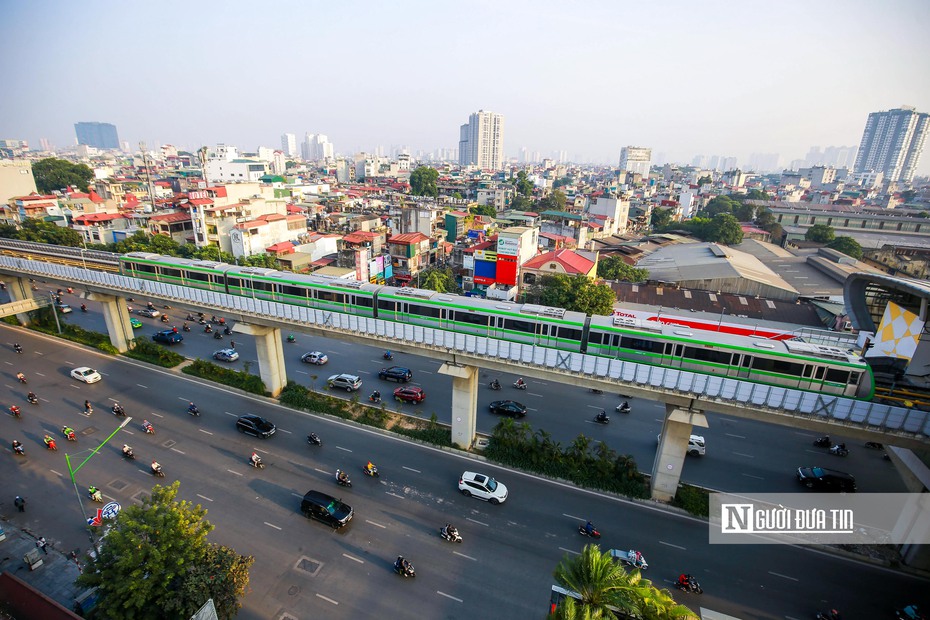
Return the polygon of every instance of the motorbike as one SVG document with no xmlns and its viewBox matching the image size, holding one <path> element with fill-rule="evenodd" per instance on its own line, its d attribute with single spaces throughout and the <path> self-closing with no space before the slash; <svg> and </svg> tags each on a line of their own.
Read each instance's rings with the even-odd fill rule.
<svg viewBox="0 0 930 620">
<path fill-rule="evenodd" d="M 882 443 L 869 441 L 865 442 L 864 446 L 867 448 L 872 449 L 881 450 L 885 449 Z"/>
<path fill-rule="evenodd" d="M 190 313 L 188 313 L 186 319 L 184 320 L 189 321 L 196 321 L 195 317 Z"/>
<path fill-rule="evenodd" d="M 88 497 L 96 502 L 103 503 L 103 498 L 101 492 L 97 489 L 95 487 L 93 491 L 88 490 Z"/>
<path fill-rule="evenodd" d="M 136 459 L 133 451 L 130 447 L 128 451 L 125 450 L 121 451 L 123 457 L 132 460 Z"/>
<path fill-rule="evenodd" d="M 228 326 L 226 326 L 223 331 L 224 334 L 228 336 L 233 334 L 231 333 L 233 333 L 230 327 Z"/>
<path fill-rule="evenodd" d="M 76 435 L 73 429 L 72 429 L 66 427 L 61 430 L 66 439 L 73 442 L 76 441 Z"/>
<path fill-rule="evenodd" d="M 839 445 L 834 445 L 836 446 L 831 447 L 830 452 L 831 454 L 842 457 L 848 456 L 849 450 Z"/>
<path fill-rule="evenodd" d="M 264 469 L 265 466 L 263 462 L 260 458 L 258 461 L 254 461 L 253 459 L 249 458 L 249 465 L 258 469 Z"/>
<path fill-rule="evenodd" d="M 24 456 L 25 456 L 24 448 L 22 444 L 18 442 L 13 443 L 13 448 L 14 454 L 18 454 Z"/>
<path fill-rule="evenodd" d="M 609 424 L 610 420 L 605 411 L 602 411 L 596 415 L 594 419 L 594 422 L 602 424 Z"/>
<path fill-rule="evenodd" d="M 196 405 L 192 405 L 188 407 L 187 411 L 190 415 L 195 416 L 199 416 L 200 414 L 199 409 Z"/>
<path fill-rule="evenodd" d="M 697 580 L 692 577 L 685 582 L 676 581 L 675 586 L 684 592 L 691 593 L 702 594 L 703 590 Z"/>
<path fill-rule="evenodd" d="M 415 570 L 412 564 L 406 561 L 400 556 L 394 563 L 393 567 L 395 572 L 404 577 L 415 577 Z"/>
<path fill-rule="evenodd" d="M 524 381 L 524 383 L 514 382 L 513 385 L 516 389 L 522 390 L 526 390 L 527 389 L 527 385 Z"/>
<path fill-rule="evenodd" d="M 489 388 L 492 390 L 498 391 L 502 389 L 500 383 L 497 381 L 493 381 L 489 383 Z"/>
<path fill-rule="evenodd" d="M 119 416 L 125 417 L 126 415 L 124 408 L 120 405 L 118 404 L 114 404 L 111 410 L 114 415 Z"/>
<path fill-rule="evenodd" d="M 18 418 L 22 417 L 21 416 L 21 411 L 19 407 L 14 405 L 10 407 L 10 413 L 14 416 Z"/>
<path fill-rule="evenodd" d="M 818 611 L 815 617 L 815 620 L 841 620 L 840 614 L 835 610 L 830 610 L 832 611 L 824 612 Z"/>
<path fill-rule="evenodd" d="M 383 355 L 383 359 L 386 360 L 390 361 L 394 359 L 394 358 L 393 354 L 389 352 L 385 352 Z"/>
<path fill-rule="evenodd" d="M 161 466 L 160 465 L 156 467 L 152 467 L 151 470 L 154 476 L 159 477 L 165 477 L 165 475 L 163 471 Z"/>
<path fill-rule="evenodd" d="M 599 395 L 603 394 L 603 390 L 596 388 L 591 388 L 591 392 L 595 394 Z"/>
<path fill-rule="evenodd" d="M 215 332 L 214 333 L 214 339 L 219 340 L 223 339 L 223 335 L 221 332 L 217 331 Z"/>
<path fill-rule="evenodd" d="M 87 308 L 85 304 L 81 304 L 80 308 L 82 312 L 86 313 L 88 312 Z"/>
<path fill-rule="evenodd" d="M 33 394 L 32 394 L 28 396 L 27 395 L 27 399 L 30 404 L 37 405 L 39 401 L 38 400 L 37 396 Z"/>
<path fill-rule="evenodd" d="M 924 620 L 925 616 L 921 614 L 917 605 L 909 605 L 903 608 L 895 608 L 895 616 L 896 620 Z"/>
<path fill-rule="evenodd" d="M 817 439 L 813 442 L 813 445 L 819 447 L 829 447 L 832 445 L 831 440 L 829 436 L 824 436 Z"/>
<path fill-rule="evenodd" d="M 367 466 L 363 466 L 363 472 L 368 476 L 377 478 L 379 475 L 378 468 L 372 464 L 372 468 L 370 470 Z"/>
<path fill-rule="evenodd" d="M 21 372 L 18 376 L 17 374 L 17 378 L 22 384 L 26 384 L 28 382 L 27 381 L 25 377 Z"/>
<path fill-rule="evenodd" d="M 462 537 L 457 530 L 450 534 L 448 525 L 441 527 L 439 532 L 442 538 L 447 541 L 451 542 L 462 543 L 463 541 Z"/>
<path fill-rule="evenodd" d="M 344 478 L 340 475 L 344 473 L 338 469 L 336 471 L 336 480 L 337 484 L 344 487 L 351 488 L 352 485 L 351 480 L 349 480 L 347 476 Z"/>
<path fill-rule="evenodd" d="M 578 531 L 581 535 L 595 539 L 599 539 L 601 537 L 601 533 L 597 529 L 592 527 L 590 534 L 584 525 L 578 526 Z"/>
<path fill-rule="evenodd" d="M 629 413 L 631 410 L 629 403 L 625 401 L 617 406 L 615 409 L 618 413 Z"/>
<path fill-rule="evenodd" d="M 169 319 L 170 320 L 166 314 L 163 314 L 160 319 L 162 323 L 169 323 Z"/>
<path fill-rule="evenodd" d="M 23 349 L 21 345 L 17 344 L 15 344 L 14 347 L 14 351 L 19 354 L 21 354 L 23 353 Z"/>
<path fill-rule="evenodd" d="M 381 403 L 382 399 L 380 395 L 377 395 L 373 394 L 369 396 L 369 401 L 373 403 L 377 404 Z"/>
<path fill-rule="evenodd" d="M 45 442 L 48 450 L 57 451 L 57 445 L 54 439 L 50 439 Z"/>
<path fill-rule="evenodd" d="M 191 327 L 188 325 L 183 325 L 182 330 L 185 332 L 191 332 Z"/>
<path fill-rule="evenodd" d="M 288 343 L 296 343 L 296 337 L 292 335 L 288 335 L 286 340 L 287 340 Z"/>
<path fill-rule="evenodd" d="M 154 426 L 149 423 L 148 425 L 143 424 L 143 429 L 146 434 L 150 434 L 154 435 L 155 431 Z"/>
<path fill-rule="evenodd" d="M 309 445 L 313 445 L 322 446 L 322 442 L 320 438 L 314 433 L 310 433 L 307 437 L 307 441 Z"/>
<path fill-rule="evenodd" d="M 208 334 L 213 333 L 213 331 L 212 327 L 208 324 L 207 324 L 204 329 L 204 333 Z"/>
</svg>

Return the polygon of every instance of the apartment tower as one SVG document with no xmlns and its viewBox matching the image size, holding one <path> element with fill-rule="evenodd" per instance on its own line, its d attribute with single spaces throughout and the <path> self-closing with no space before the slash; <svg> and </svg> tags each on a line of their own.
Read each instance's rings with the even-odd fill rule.
<svg viewBox="0 0 930 620">
<path fill-rule="evenodd" d="M 502 115 L 486 111 L 481 110 L 470 115 L 469 122 L 460 126 L 459 159 L 459 165 L 474 165 L 483 170 L 501 170 L 503 163 L 503 142 L 504 120 Z"/>
<path fill-rule="evenodd" d="M 916 112 L 914 108 L 903 106 L 901 108 L 871 113 L 869 114 L 854 166 L 855 173 L 883 172 L 886 180 L 894 182 L 898 181 L 911 182 L 915 172 L 930 125 L 930 114 Z"/>
</svg>

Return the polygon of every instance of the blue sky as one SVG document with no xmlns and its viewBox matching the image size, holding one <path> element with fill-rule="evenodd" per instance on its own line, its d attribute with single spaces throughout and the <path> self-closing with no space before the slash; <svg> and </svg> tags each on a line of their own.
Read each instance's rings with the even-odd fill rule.
<svg viewBox="0 0 930 620">
<path fill-rule="evenodd" d="M 930 113 L 930 3 L 925 0 L 783 2 L 662 0 L 629 2 L 468 1 L 324 2 L 167 1 L 138 3 L 0 0 L 0 18 L 5 34 L 0 66 L 4 97 L 0 107 L 0 137 L 73 145 L 75 121 L 114 122 L 122 140 L 188 147 L 224 142 L 251 151 L 260 145 L 278 147 L 281 133 L 325 133 L 342 153 L 404 144 L 414 151 L 457 147 L 459 126 L 478 108 L 505 114 L 505 153 L 514 156 L 522 146 L 545 155 L 564 149 L 571 157 L 616 162 L 622 145 L 650 146 L 670 159 L 688 162 L 694 154 L 737 156 L 744 163 L 751 153 L 780 152 L 783 162 L 804 156 L 812 145 L 857 145 L 868 113 L 907 104 Z M 920 170 L 930 174 L 930 153 L 924 153 Z"/>
</svg>

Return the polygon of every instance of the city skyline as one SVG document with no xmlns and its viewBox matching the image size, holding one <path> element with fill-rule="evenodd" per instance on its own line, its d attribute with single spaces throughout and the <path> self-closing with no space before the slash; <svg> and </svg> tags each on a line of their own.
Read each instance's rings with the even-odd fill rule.
<svg viewBox="0 0 930 620">
<path fill-rule="evenodd" d="M 74 123 L 89 119 L 113 124 L 133 148 L 141 141 L 191 148 L 219 143 L 236 144 L 244 151 L 279 146 L 282 133 L 324 133 L 343 155 L 401 143 L 413 153 L 456 148 L 462 120 L 478 109 L 492 110 L 508 119 L 504 157 L 519 158 L 522 147 L 546 157 L 562 152 L 572 161 L 595 161 L 616 165 L 623 145 L 650 147 L 656 159 L 688 163 L 697 155 L 735 157 L 745 166 L 755 154 L 779 154 L 783 166 L 804 156 L 812 146 L 858 145 L 869 113 L 907 105 L 930 112 L 930 43 L 923 33 L 930 20 L 930 4 L 916 0 L 895 0 L 884 4 L 829 1 L 812 5 L 795 0 L 759 8 L 719 1 L 698 5 L 675 0 L 652 4 L 592 2 L 573 8 L 561 4 L 469 2 L 446 6 L 412 0 L 389 6 L 373 5 L 348 17 L 340 6 L 276 3 L 257 14 L 242 2 L 228 2 L 220 16 L 210 6 L 172 1 L 116 13 L 111 5 L 93 0 L 81 5 L 62 4 L 47 13 L 35 3 L 5 3 L 0 10 L 9 32 L 7 52 L 0 61 L 9 97 L 0 116 L 0 137 L 63 147 L 75 144 Z M 122 57 L 158 48 L 157 60 L 140 69 L 122 67 Z M 306 41 L 284 36 L 305 22 L 320 25 Z M 95 29 L 81 33 L 80 45 L 74 45 L 74 27 L 91 11 Z M 864 45 L 880 32 L 895 32 L 895 45 Z M 930 156 L 922 158 L 917 174 L 930 175 Z M 103 81 L 111 74 L 135 76 L 117 84 Z M 210 41 L 200 48 L 184 42 Z M 187 89 L 197 96 L 178 96 Z"/>
</svg>

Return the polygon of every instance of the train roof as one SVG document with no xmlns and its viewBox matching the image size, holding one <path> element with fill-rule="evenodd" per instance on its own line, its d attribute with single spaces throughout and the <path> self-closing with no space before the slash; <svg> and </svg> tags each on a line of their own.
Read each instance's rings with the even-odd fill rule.
<svg viewBox="0 0 930 620">
<path fill-rule="evenodd" d="M 788 340 L 779 340 L 756 336 L 749 336 L 695 329 L 685 326 L 648 321 L 621 316 L 594 316 L 591 321 L 592 327 L 607 327 L 641 332 L 677 340 L 689 340 L 715 345 L 738 347 L 758 350 L 762 352 L 769 352 L 828 359 L 856 365 L 866 366 L 865 362 L 856 351 L 833 346 L 827 346 L 805 342 L 799 338 Z"/>
</svg>

